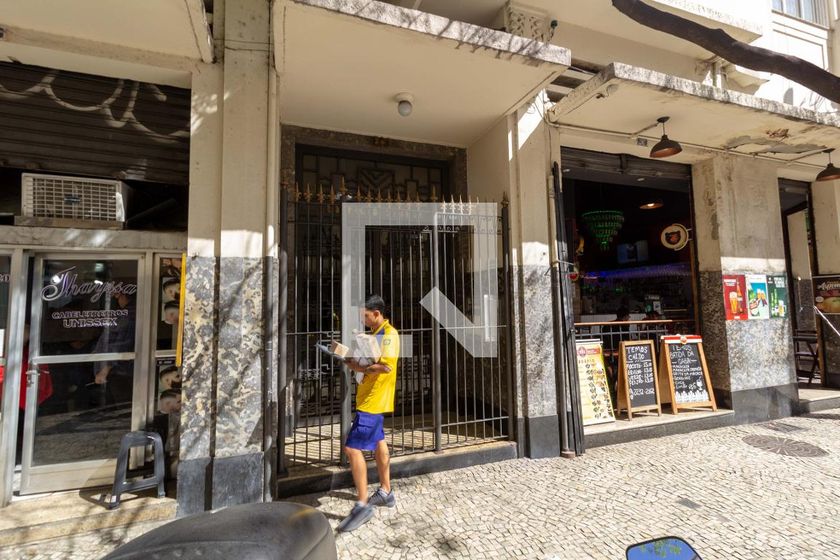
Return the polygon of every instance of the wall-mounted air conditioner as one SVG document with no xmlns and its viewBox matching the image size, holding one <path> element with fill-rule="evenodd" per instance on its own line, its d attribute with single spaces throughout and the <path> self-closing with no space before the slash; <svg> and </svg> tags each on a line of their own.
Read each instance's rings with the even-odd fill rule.
<svg viewBox="0 0 840 560">
<path fill-rule="evenodd" d="M 16 217 L 15 224 L 33 226 L 90 228 L 99 229 L 123 229 L 126 220 L 128 200 L 131 192 L 130 188 L 123 181 L 29 173 L 23 173 L 22 178 L 22 215 Z"/>
</svg>

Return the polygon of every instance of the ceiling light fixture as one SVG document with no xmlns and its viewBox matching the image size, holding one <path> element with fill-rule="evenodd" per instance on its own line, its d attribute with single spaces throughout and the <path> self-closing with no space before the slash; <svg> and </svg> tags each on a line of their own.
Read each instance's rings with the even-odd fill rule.
<svg viewBox="0 0 840 560">
<path fill-rule="evenodd" d="M 834 148 L 825 150 L 822 152 L 828 154 L 829 162 L 824 170 L 821 171 L 816 177 L 815 181 L 820 182 L 836 180 L 840 179 L 840 169 L 834 166 L 831 160 L 831 154 L 834 150 Z"/>
<path fill-rule="evenodd" d="M 659 142 L 652 147 L 650 154 L 650 158 L 666 158 L 677 154 L 682 151 L 681 145 L 677 142 L 668 138 L 667 134 L 665 132 L 665 123 L 669 120 L 669 116 L 664 116 L 657 119 L 657 122 L 662 125 L 663 134 Z"/>
<path fill-rule="evenodd" d="M 414 98 L 412 94 L 405 92 L 396 95 L 395 100 L 397 103 L 397 109 L 399 114 L 404 117 L 408 117 L 412 112 L 413 108 L 413 104 Z"/>
<path fill-rule="evenodd" d="M 664 206 L 664 202 L 660 199 L 656 199 L 641 205 L 639 209 L 646 210 L 651 210 L 660 208 Z"/>
</svg>

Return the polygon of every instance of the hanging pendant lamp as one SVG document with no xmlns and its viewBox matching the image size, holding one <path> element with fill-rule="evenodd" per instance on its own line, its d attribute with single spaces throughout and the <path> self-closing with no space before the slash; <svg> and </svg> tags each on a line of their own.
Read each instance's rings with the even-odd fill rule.
<svg viewBox="0 0 840 560">
<path fill-rule="evenodd" d="M 836 180 L 840 179 L 840 169 L 834 166 L 831 160 L 831 154 L 835 149 L 828 149 L 822 152 L 828 154 L 829 162 L 824 170 L 821 171 L 816 177 L 815 181 L 820 182 Z"/>
<path fill-rule="evenodd" d="M 665 123 L 669 120 L 669 116 L 664 116 L 657 119 L 657 122 L 661 124 L 663 134 L 659 142 L 652 147 L 650 154 L 650 158 L 666 158 L 677 154 L 682 151 L 681 145 L 677 142 L 668 138 L 667 134 L 665 132 Z"/>
</svg>

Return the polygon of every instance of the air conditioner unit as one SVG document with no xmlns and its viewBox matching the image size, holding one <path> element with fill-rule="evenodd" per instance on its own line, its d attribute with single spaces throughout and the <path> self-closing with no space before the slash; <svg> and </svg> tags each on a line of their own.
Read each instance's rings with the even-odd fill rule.
<svg viewBox="0 0 840 560">
<path fill-rule="evenodd" d="M 131 189 L 123 181 L 41 174 L 23 173 L 22 178 L 22 215 L 15 218 L 16 225 L 105 229 L 123 229 L 127 216 L 127 207 Z"/>
</svg>

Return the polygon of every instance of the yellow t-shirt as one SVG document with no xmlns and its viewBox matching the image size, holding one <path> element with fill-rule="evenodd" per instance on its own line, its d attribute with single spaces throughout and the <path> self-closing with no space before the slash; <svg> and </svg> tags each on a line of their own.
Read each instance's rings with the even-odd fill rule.
<svg viewBox="0 0 840 560">
<path fill-rule="evenodd" d="M 381 374 L 366 374 L 357 389 L 356 398 L 356 409 L 370 414 L 381 414 L 393 412 L 397 374 L 397 366 L 400 348 L 399 332 L 386 320 L 373 334 L 380 346 L 381 355 L 378 363 L 386 365 L 390 368 L 390 372 Z"/>
</svg>

